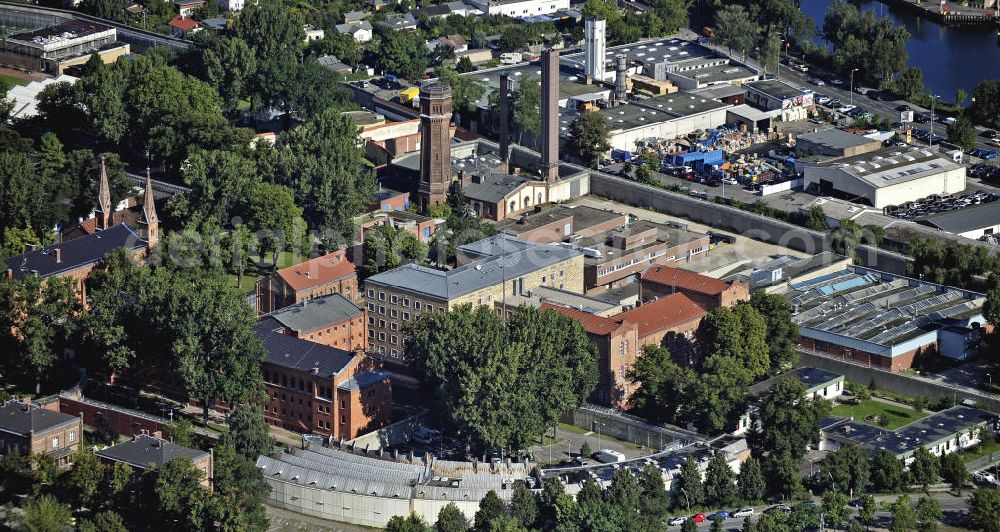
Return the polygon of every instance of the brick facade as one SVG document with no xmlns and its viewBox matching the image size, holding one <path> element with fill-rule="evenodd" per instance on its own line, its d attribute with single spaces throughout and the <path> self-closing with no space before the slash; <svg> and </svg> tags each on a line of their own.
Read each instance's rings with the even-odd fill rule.
<svg viewBox="0 0 1000 532">
<path fill-rule="evenodd" d="M 69 466 L 72 454 L 78 449 L 83 433 L 83 424 L 80 418 L 62 414 L 51 406 L 46 409 L 25 401 L 10 400 L 2 405 L 0 415 L 0 454 L 7 454 L 16 449 L 23 454 L 43 454 L 51 456 L 61 468 Z"/>
<path fill-rule="evenodd" d="M 641 280 L 640 291 L 640 299 L 646 302 L 677 293 L 682 293 L 707 311 L 720 306 L 732 307 L 740 302 L 749 301 L 750 293 L 748 284 L 737 281 L 724 281 L 677 268 L 669 266 L 655 266 L 644 273 Z"/>
<path fill-rule="evenodd" d="M 352 301 L 359 301 L 358 282 L 355 266 L 347 258 L 345 250 L 340 250 L 281 270 L 270 276 L 258 280 L 256 284 L 256 304 L 258 314 L 264 314 L 317 297 L 338 293 Z"/>
</svg>

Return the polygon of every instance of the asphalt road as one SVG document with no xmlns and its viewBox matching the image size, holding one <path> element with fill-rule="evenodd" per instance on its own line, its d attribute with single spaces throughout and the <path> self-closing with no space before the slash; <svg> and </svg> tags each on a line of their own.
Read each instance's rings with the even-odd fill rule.
<svg viewBox="0 0 1000 532">
<path fill-rule="evenodd" d="M 956 497 L 946 492 L 932 492 L 931 496 L 940 503 L 944 517 L 943 523 L 951 525 L 960 525 L 968 519 L 967 508 L 967 500 L 970 492 L 965 491 L 962 497 Z M 884 512 L 877 512 L 875 526 L 887 528 L 891 523 L 890 513 Z M 743 524 L 744 518 L 730 518 L 725 521 L 724 528 L 731 531 L 740 530 Z M 757 521 L 764 511 L 772 506 L 766 506 L 754 507 L 753 521 Z M 896 496 L 875 496 L 878 505 L 896 500 Z M 697 524 L 699 530 L 710 530 L 711 522 L 707 521 Z M 913 492 L 910 496 L 914 505 L 923 494 Z M 679 530 L 681 525 L 668 526 L 666 530 Z M 815 499 L 817 504 L 821 503 L 820 499 Z M 856 511 L 852 511 L 852 516 L 856 515 Z"/>
</svg>

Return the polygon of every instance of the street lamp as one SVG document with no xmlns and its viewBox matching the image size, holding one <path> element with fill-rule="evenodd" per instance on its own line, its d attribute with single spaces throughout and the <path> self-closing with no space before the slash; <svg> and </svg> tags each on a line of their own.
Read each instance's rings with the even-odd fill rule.
<svg viewBox="0 0 1000 532">
<path fill-rule="evenodd" d="M 860 68 L 855 68 L 851 70 L 850 75 L 850 89 L 849 87 L 850 95 L 850 104 L 853 105 L 853 92 L 854 94 L 853 86 L 854 72 L 858 71 L 859 69 Z"/>
</svg>

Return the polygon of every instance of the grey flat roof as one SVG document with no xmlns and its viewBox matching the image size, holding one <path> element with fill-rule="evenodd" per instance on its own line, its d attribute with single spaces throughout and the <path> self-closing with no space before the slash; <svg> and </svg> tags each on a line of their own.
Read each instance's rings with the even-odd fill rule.
<svg viewBox="0 0 1000 532">
<path fill-rule="evenodd" d="M 483 258 L 518 252 L 538 245 L 510 235 L 499 233 L 499 234 L 484 238 L 477 241 L 459 246 L 458 250 L 467 253 L 481 256 Z"/>
<path fill-rule="evenodd" d="M 518 233 L 530 231 L 569 217 L 573 217 L 573 227 L 574 233 L 618 218 L 626 216 L 615 212 L 582 205 L 561 205 L 538 212 L 524 215 L 514 224 L 507 224 L 502 230 Z"/>
<path fill-rule="evenodd" d="M 413 264 L 409 264 L 367 278 L 366 284 L 387 286 L 446 301 L 489 287 L 501 284 L 505 279 L 510 280 L 538 270 L 570 259 L 581 254 L 579 251 L 558 246 L 544 245 L 538 245 L 507 255 L 493 257 L 475 262 L 449 271 L 438 270 Z"/>
<path fill-rule="evenodd" d="M 985 204 L 958 209 L 926 216 L 917 219 L 918 222 L 951 233 L 961 233 L 993 226 L 1000 224 L 1000 202 L 993 202 Z"/>
<path fill-rule="evenodd" d="M 772 97 L 781 100 L 782 100 L 811 93 L 808 91 L 794 87 L 780 80 L 762 80 L 744 84 L 748 87 L 755 89 Z"/>
<path fill-rule="evenodd" d="M 891 147 L 855 156 L 838 159 L 818 165 L 818 167 L 836 168 L 851 176 L 875 187 L 887 186 L 935 175 L 963 167 L 953 161 L 926 148 L 908 148 Z"/>
<path fill-rule="evenodd" d="M 853 442 L 863 447 L 873 450 L 886 449 L 900 456 L 907 455 L 920 446 L 933 444 L 984 423 L 995 422 L 997 415 L 991 412 L 960 405 L 930 415 L 892 431 L 876 427 L 855 421 L 826 421 L 827 427 L 823 429 L 827 435 Z"/>
<path fill-rule="evenodd" d="M 267 355 L 264 362 L 290 369 L 307 372 L 317 369 L 320 376 L 327 377 L 336 375 L 353 360 L 354 354 L 343 350 L 280 333 L 276 324 L 276 320 L 272 318 L 267 318 L 255 326 L 255 333 L 263 342 L 267 351 Z"/>
<path fill-rule="evenodd" d="M 271 318 L 292 330 L 299 332 L 310 331 L 336 323 L 340 323 L 363 315 L 364 311 L 339 293 L 334 293 L 284 308 L 270 314 Z"/>
<path fill-rule="evenodd" d="M 827 148 L 841 150 L 873 143 L 879 143 L 879 141 L 867 138 L 863 136 L 847 132 L 837 128 L 831 128 L 820 131 L 805 133 L 798 136 L 796 140 L 804 140 Z"/>
<path fill-rule="evenodd" d="M 527 176 L 490 173 L 478 176 L 478 183 L 476 178 L 463 187 L 463 192 L 466 198 L 492 204 L 499 203 L 516 190 L 533 179 Z"/>
<path fill-rule="evenodd" d="M 811 367 L 799 367 L 772 378 L 756 384 L 748 388 L 751 394 L 758 395 L 767 392 L 781 380 L 789 378 L 797 380 L 805 385 L 807 392 L 817 387 L 826 386 L 834 382 L 845 379 L 843 375 L 822 369 Z"/>
<path fill-rule="evenodd" d="M 632 253 L 638 250 L 665 243 L 671 247 L 709 237 L 707 234 L 694 232 L 646 220 L 639 220 L 628 226 L 603 232 L 590 237 L 572 240 L 573 244 L 598 250 L 602 252 L 603 258 L 586 257 L 584 261 L 588 264 L 601 264 L 614 260 L 619 256 Z M 655 228 L 656 234 L 652 240 L 643 241 L 631 248 L 623 250 L 612 246 L 606 242 L 615 234 L 630 235 L 642 232 Z"/>
<path fill-rule="evenodd" d="M 166 440 L 147 435 L 139 435 L 133 439 L 94 453 L 99 457 L 128 464 L 145 470 L 149 464 L 153 464 L 158 468 L 177 458 L 186 457 L 193 460 L 201 458 L 209 454 L 207 452 L 182 446 Z"/>
<path fill-rule="evenodd" d="M 0 407 L 0 431 L 23 436 L 42 434 L 50 430 L 61 426 L 80 422 L 79 418 L 59 412 L 47 410 L 30 403 L 23 403 L 13 400 L 9 400 Z"/>
<path fill-rule="evenodd" d="M 609 127 L 612 131 L 628 130 L 662 122 L 688 117 L 719 109 L 731 107 L 729 104 L 688 92 L 679 91 L 674 93 L 650 98 L 631 100 L 625 104 L 600 110 L 599 114 L 606 119 Z M 576 115 L 560 115 L 560 134 L 564 137 L 568 136 L 569 127 Z"/>
</svg>

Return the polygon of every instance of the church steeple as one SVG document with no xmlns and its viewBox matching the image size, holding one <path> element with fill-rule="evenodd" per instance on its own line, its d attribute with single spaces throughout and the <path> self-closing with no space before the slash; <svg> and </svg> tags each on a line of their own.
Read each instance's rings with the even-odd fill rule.
<svg viewBox="0 0 1000 532">
<path fill-rule="evenodd" d="M 111 223 L 112 213 L 112 208 L 110 190 L 106 168 L 105 159 L 102 155 L 101 161 L 98 196 L 98 201 L 96 209 L 97 229 L 102 230 L 109 228 Z"/>
<path fill-rule="evenodd" d="M 153 194 L 153 190 L 150 170 L 147 166 L 147 176 L 143 200 L 143 212 L 141 220 L 140 237 L 147 241 L 148 247 L 154 247 L 158 239 L 158 217 L 155 208 L 155 199 Z"/>
</svg>

